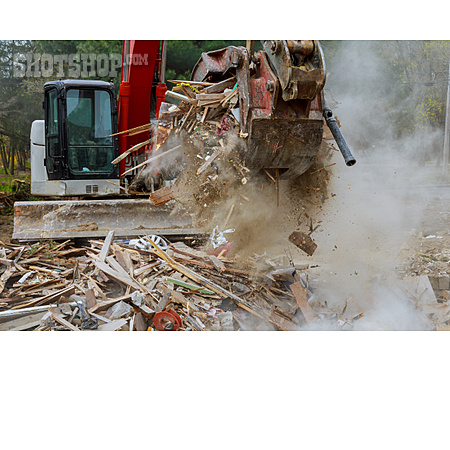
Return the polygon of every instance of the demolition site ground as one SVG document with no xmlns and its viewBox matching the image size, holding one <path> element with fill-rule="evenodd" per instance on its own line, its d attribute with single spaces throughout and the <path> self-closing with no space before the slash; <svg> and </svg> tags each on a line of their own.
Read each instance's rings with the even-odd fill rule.
<svg viewBox="0 0 450 450">
<path fill-rule="evenodd" d="M 448 223 L 450 200 L 450 186 L 437 183 L 438 168 L 394 167 L 378 166 L 363 159 L 354 169 L 341 166 L 331 158 L 309 171 L 308 183 L 306 202 L 297 198 L 306 187 L 282 183 L 278 193 L 274 182 L 252 188 L 241 183 L 234 196 L 228 198 L 213 218 L 206 214 L 203 224 L 207 238 L 202 242 L 193 239 L 187 243 L 153 240 L 144 235 L 140 240 L 116 240 L 112 231 L 105 240 L 88 240 L 82 244 L 71 242 L 11 243 L 12 217 L 2 215 L 2 256 L 0 330 L 179 330 L 194 331 L 225 330 L 446 330 L 450 328 L 449 280 L 450 238 Z M 223 229 L 235 230 L 223 234 L 215 247 L 211 249 L 211 236 L 218 216 Z M 302 242 L 293 240 L 291 234 L 296 229 L 304 237 Z M 411 183 L 411 174 L 415 174 L 415 183 Z"/>
</svg>

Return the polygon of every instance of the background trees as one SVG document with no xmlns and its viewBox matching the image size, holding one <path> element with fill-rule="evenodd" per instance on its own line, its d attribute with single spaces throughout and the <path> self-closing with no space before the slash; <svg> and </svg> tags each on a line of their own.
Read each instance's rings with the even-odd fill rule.
<svg viewBox="0 0 450 450">
<path fill-rule="evenodd" d="M 336 105 L 335 111 L 341 119 L 344 132 L 359 149 L 375 152 L 378 147 L 400 140 L 405 143 L 405 152 L 409 151 L 408 139 L 418 142 L 427 150 L 420 154 L 430 160 L 439 158 L 442 146 L 446 106 L 446 95 L 449 75 L 448 70 L 450 51 L 450 41 L 321 41 L 325 55 L 328 75 L 325 95 Z M 46 81 L 59 78 L 56 69 L 52 73 L 37 77 L 28 72 L 19 77 L 14 75 L 14 70 L 20 66 L 14 59 L 15 54 L 52 55 L 75 54 L 122 54 L 122 40 L 63 40 L 59 41 L 31 40 L 0 41 L 0 163 L 6 172 L 14 172 L 14 168 L 24 169 L 29 149 L 29 134 L 32 120 L 43 119 L 42 100 L 43 85 Z M 228 45 L 245 45 L 245 41 L 239 40 L 176 40 L 168 42 L 166 79 L 189 79 L 191 71 L 203 52 L 222 48 Z M 120 72 L 113 80 L 118 87 L 120 80 Z M 69 65 L 65 61 L 64 70 Z"/>
<path fill-rule="evenodd" d="M 389 41 L 333 41 L 323 42 L 329 75 L 326 87 L 328 95 L 334 96 L 338 104 L 336 111 L 340 116 L 344 132 L 360 149 L 375 152 L 380 148 L 396 148 L 404 159 L 412 158 L 419 162 L 432 161 L 440 161 L 442 151 L 444 126 L 446 111 L 446 98 L 449 76 L 450 41 Z"/>
</svg>

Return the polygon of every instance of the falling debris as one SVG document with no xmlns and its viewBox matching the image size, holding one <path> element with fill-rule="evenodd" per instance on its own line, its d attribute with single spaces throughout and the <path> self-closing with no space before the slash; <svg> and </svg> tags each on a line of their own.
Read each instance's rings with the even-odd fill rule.
<svg viewBox="0 0 450 450">
<path fill-rule="evenodd" d="M 298 247 L 311 257 L 316 249 L 317 245 L 308 234 L 304 233 L 300 231 L 294 231 L 289 237 L 289 241 Z"/>
</svg>

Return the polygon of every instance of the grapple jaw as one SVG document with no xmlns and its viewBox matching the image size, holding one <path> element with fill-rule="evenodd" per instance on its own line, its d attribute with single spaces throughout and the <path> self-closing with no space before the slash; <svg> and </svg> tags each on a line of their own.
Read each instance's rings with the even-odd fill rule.
<svg viewBox="0 0 450 450">
<path fill-rule="evenodd" d="M 219 80 L 220 76 L 227 77 L 235 73 L 239 90 L 239 115 L 240 135 L 247 141 L 241 156 L 250 170 L 273 169 L 280 169 L 284 178 L 295 177 L 304 173 L 313 163 L 321 145 L 324 121 L 322 117 L 322 92 L 325 82 L 325 68 L 321 49 L 318 41 L 262 41 L 264 50 L 251 55 L 245 47 L 231 47 L 203 54 L 193 71 L 192 80 L 202 81 L 206 79 Z"/>
<path fill-rule="evenodd" d="M 323 120 L 319 119 L 254 119 L 251 123 L 251 133 L 247 144 L 246 153 L 243 157 L 247 166 L 253 170 L 270 169 L 280 169 L 281 178 L 294 178 L 301 175 L 309 169 L 313 164 L 322 141 L 323 131 Z"/>
</svg>

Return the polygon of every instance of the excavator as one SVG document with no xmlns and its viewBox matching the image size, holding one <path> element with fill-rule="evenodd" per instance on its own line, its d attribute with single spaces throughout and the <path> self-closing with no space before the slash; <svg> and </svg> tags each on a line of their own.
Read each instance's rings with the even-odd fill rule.
<svg viewBox="0 0 450 450">
<path fill-rule="evenodd" d="M 113 83 L 93 80 L 61 80 L 47 82 L 44 86 L 44 120 L 33 121 L 31 129 L 31 194 L 43 200 L 39 201 L 15 202 L 13 240 L 27 241 L 105 237 L 113 229 L 116 237 L 129 238 L 150 234 L 179 237 L 198 234 L 189 211 L 178 210 L 176 215 L 170 205 L 155 206 L 146 196 L 135 195 L 131 197 L 127 188 L 137 173 L 131 169 L 151 157 L 156 128 L 137 134 L 124 132 L 151 123 L 158 124 L 161 105 L 178 96 L 167 89 L 165 82 L 167 41 L 129 41 L 123 43 L 121 80 L 118 99 Z M 254 41 L 248 41 L 246 46 L 231 46 L 202 54 L 192 71 L 191 82 L 217 83 L 235 77 L 238 91 L 238 108 L 234 111 L 239 123 L 239 135 L 244 143 L 241 156 L 249 170 L 278 169 L 281 178 L 299 177 L 312 166 L 322 143 L 325 122 L 330 130 L 348 167 L 356 162 L 324 97 L 326 74 L 325 63 L 320 43 L 314 40 L 261 40 L 262 50 L 255 51 Z M 129 151 L 135 147 L 141 147 L 139 152 Z M 137 145 L 147 139 L 148 145 Z"/>
</svg>

